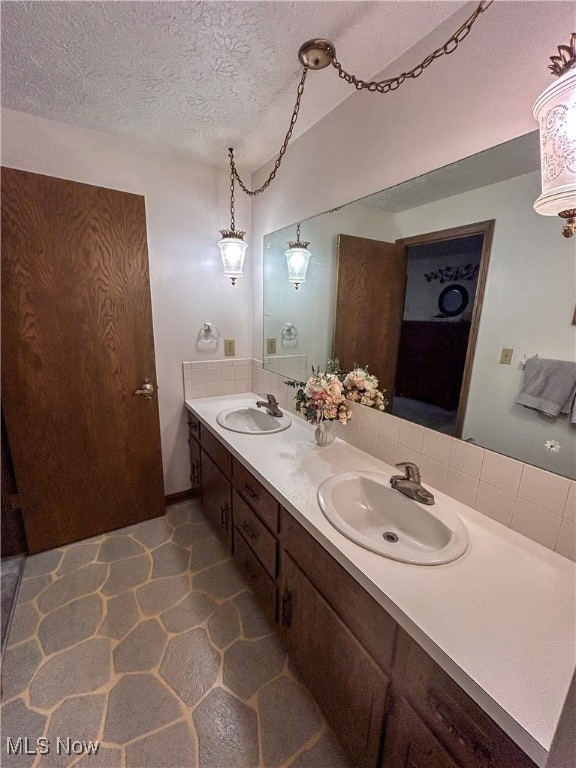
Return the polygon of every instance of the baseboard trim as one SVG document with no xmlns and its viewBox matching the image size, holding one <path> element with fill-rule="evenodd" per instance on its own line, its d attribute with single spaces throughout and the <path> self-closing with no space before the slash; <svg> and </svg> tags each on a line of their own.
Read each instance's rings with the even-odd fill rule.
<svg viewBox="0 0 576 768">
<path fill-rule="evenodd" d="M 184 501 L 195 498 L 199 497 L 199 491 L 198 491 L 191 488 L 184 491 L 179 492 L 171 494 L 165 496 L 165 505 L 168 506 Z"/>
</svg>

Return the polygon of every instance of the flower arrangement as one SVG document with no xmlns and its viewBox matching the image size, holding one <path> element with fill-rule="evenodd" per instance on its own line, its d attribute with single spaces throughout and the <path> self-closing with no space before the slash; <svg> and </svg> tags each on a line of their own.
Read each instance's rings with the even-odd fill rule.
<svg viewBox="0 0 576 768">
<path fill-rule="evenodd" d="M 306 383 L 290 379 L 284 383 L 297 389 L 295 397 L 297 410 L 311 423 L 318 424 L 325 420 L 337 420 L 345 425 L 351 417 L 351 410 L 346 401 L 353 401 L 381 411 L 385 409 L 387 402 L 382 391 L 378 390 L 378 379 L 373 375 L 368 373 L 367 367 L 355 366 L 348 374 L 342 370 L 339 360 L 336 358 L 328 361 L 326 371 L 316 371 L 312 368 L 313 373 Z"/>
<path fill-rule="evenodd" d="M 350 409 L 346 402 L 343 384 L 338 376 L 329 372 L 314 372 L 307 382 L 289 381 L 285 383 L 296 388 L 296 406 L 298 411 L 303 414 L 307 421 L 318 425 L 325 420 L 336 420 L 345 425 L 350 417 Z"/>
</svg>

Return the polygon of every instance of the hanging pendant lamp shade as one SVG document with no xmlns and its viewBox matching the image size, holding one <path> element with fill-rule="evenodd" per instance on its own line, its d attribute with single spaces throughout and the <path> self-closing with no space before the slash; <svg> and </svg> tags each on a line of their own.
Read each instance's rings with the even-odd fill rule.
<svg viewBox="0 0 576 768">
<path fill-rule="evenodd" d="M 555 74 L 559 75 L 558 79 L 546 88 L 534 105 L 534 116 L 538 120 L 540 129 L 542 192 L 533 205 L 537 213 L 550 216 L 557 215 L 566 221 L 561 234 L 568 238 L 576 233 L 576 33 L 571 38 L 571 46 L 559 46 L 559 56 L 552 58 L 553 63 L 550 67 Z"/>
<path fill-rule="evenodd" d="M 230 278 L 233 286 L 238 278 L 243 276 L 243 268 L 246 250 L 249 245 L 242 239 L 245 233 L 232 230 L 221 230 L 222 238 L 217 244 L 220 250 L 224 269 L 224 275 Z"/>
<path fill-rule="evenodd" d="M 300 222 L 297 226 L 297 240 L 288 242 L 289 248 L 285 252 L 288 270 L 288 280 L 293 284 L 295 289 L 298 290 L 300 284 L 306 281 L 306 274 L 309 260 L 311 253 L 308 249 L 309 241 L 300 241 Z"/>
</svg>

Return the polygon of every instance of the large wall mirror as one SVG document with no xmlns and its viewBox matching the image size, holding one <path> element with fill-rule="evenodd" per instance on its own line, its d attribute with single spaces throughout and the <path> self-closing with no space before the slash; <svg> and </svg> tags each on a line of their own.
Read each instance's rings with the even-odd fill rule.
<svg viewBox="0 0 576 768">
<path fill-rule="evenodd" d="M 344 367 L 362 363 L 380 378 L 392 414 L 574 479 L 576 475 L 576 427 L 567 416 L 552 418 L 514 403 L 522 382 L 522 361 L 533 356 L 575 361 L 575 242 L 562 238 L 557 218 L 537 215 L 532 204 L 540 192 L 538 133 L 534 132 L 407 182 L 301 222 L 301 239 L 309 241 L 311 254 L 305 281 L 296 290 L 288 278 L 285 251 L 296 236 L 297 223 L 264 237 L 264 368 L 290 378 L 305 380 L 313 368 L 323 368 L 329 358 L 339 356 Z"/>
</svg>

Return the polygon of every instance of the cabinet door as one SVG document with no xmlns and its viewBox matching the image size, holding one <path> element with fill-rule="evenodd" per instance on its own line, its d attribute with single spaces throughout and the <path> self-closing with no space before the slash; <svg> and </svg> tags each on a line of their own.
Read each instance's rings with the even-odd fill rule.
<svg viewBox="0 0 576 768">
<path fill-rule="evenodd" d="M 231 485 L 214 463 L 202 449 L 201 452 L 201 464 L 202 498 L 204 509 L 208 515 L 230 551 L 232 550 L 232 540 Z"/>
<path fill-rule="evenodd" d="M 281 618 L 292 659 L 328 721 L 359 767 L 372 768 L 377 765 L 386 707 L 389 680 L 351 633 L 346 626 L 291 559 L 286 556 L 284 564 L 284 587 L 281 606 Z"/>
<path fill-rule="evenodd" d="M 385 755 L 379 768 L 460 768 L 460 766 L 436 739 L 432 733 L 414 712 L 402 697 L 395 705 L 395 711 L 391 717 L 387 730 Z"/>
<path fill-rule="evenodd" d="M 188 441 L 190 448 L 190 464 L 191 470 L 190 474 L 191 488 L 195 496 L 201 494 L 201 457 L 200 446 L 191 433 Z"/>
</svg>

